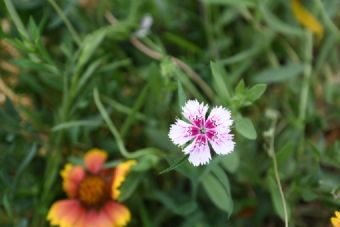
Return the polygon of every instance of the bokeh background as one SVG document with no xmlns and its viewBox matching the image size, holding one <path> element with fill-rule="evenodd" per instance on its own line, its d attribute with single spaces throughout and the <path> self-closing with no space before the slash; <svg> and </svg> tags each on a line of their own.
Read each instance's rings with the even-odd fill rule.
<svg viewBox="0 0 340 227">
<path fill-rule="evenodd" d="M 135 0 L 2 0 L 0 4 L 0 218 L 0 226 L 36 227 L 49 226 L 46 220 L 47 211 L 53 202 L 64 197 L 59 173 L 65 163 L 79 163 L 87 150 L 96 147 L 106 150 L 113 164 L 128 159 L 136 159 L 138 163 L 122 187 L 122 200 L 131 210 L 132 219 L 128 226 L 155 227 L 199 227 L 284 226 L 284 210 L 276 175 L 278 173 L 285 197 L 290 227 L 320 227 L 331 226 L 329 219 L 340 206 L 340 157 L 339 152 L 340 120 L 340 26 L 339 0 Z M 182 162 L 181 149 L 173 145 L 168 137 L 169 126 L 180 116 L 182 104 L 188 99 L 197 99 L 212 106 L 222 105 L 231 110 L 234 121 L 233 130 L 237 147 L 231 155 L 215 156 L 208 166 L 194 167 L 186 161 Z M 159 173 L 170 166 L 169 172 Z"/>
</svg>

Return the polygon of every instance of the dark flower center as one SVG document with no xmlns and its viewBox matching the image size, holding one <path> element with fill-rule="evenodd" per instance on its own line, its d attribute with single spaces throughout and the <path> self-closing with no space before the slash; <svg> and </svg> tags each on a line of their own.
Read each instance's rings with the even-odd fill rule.
<svg viewBox="0 0 340 227">
<path fill-rule="evenodd" d="M 81 202 L 88 206 L 97 206 L 101 204 L 106 197 L 106 185 L 104 179 L 98 176 L 88 176 L 83 180 L 82 180 L 80 184 L 78 193 L 79 199 Z"/>
</svg>

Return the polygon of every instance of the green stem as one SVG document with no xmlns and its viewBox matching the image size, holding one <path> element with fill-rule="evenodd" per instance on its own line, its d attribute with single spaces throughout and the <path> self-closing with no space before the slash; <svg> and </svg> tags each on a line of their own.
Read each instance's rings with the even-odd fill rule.
<svg viewBox="0 0 340 227">
<path fill-rule="evenodd" d="M 15 9 L 13 5 L 12 0 L 4 0 L 4 2 L 6 6 L 8 12 L 16 27 L 19 32 L 25 39 L 29 40 L 30 38 L 30 37 L 26 29 Z"/>
<path fill-rule="evenodd" d="M 59 15 L 61 19 L 62 19 L 70 33 L 71 33 L 72 37 L 79 47 L 81 44 L 81 40 L 75 29 L 74 29 L 72 25 L 66 16 L 58 5 L 55 1 L 56 0 L 48 0 L 48 1 L 56 11 Z"/>
<path fill-rule="evenodd" d="M 272 138 L 272 145 L 271 145 L 273 150 L 272 151 L 272 156 L 274 171 L 276 181 L 278 186 L 281 199 L 283 206 L 284 215 L 285 227 L 288 227 L 288 215 L 286 202 L 284 194 L 281 183 L 279 173 L 277 161 L 274 149 L 274 135 Z"/>
<path fill-rule="evenodd" d="M 278 117 L 278 113 L 277 112 L 273 112 L 267 115 L 272 119 L 272 123 L 271 127 L 265 134 L 269 139 L 269 146 L 268 153 L 271 158 L 272 158 L 273 162 L 274 173 L 276 182 L 279 189 L 279 192 L 282 203 L 283 208 L 284 216 L 285 227 L 288 227 L 289 221 L 288 217 L 288 213 L 286 201 L 281 183 L 279 173 L 276 155 L 275 152 L 275 135 L 276 125 Z"/>
<path fill-rule="evenodd" d="M 126 158 L 136 158 L 149 154 L 163 155 L 163 153 L 157 149 L 152 148 L 148 148 L 142 149 L 133 153 L 128 151 L 125 146 L 122 138 L 118 130 L 111 120 L 100 99 L 98 90 L 96 87 L 93 92 L 93 95 L 95 103 L 101 115 L 115 139 L 119 150 L 122 156 Z"/>
</svg>

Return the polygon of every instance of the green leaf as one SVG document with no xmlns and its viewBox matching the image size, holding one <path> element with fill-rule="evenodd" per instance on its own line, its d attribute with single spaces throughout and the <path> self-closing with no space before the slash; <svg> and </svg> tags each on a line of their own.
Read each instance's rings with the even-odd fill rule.
<svg viewBox="0 0 340 227">
<path fill-rule="evenodd" d="M 212 170 L 212 172 L 216 177 L 219 181 L 224 187 L 228 194 L 229 194 L 231 200 L 231 193 L 229 180 L 227 175 L 223 168 L 218 165 L 216 165 Z"/>
<path fill-rule="evenodd" d="M 106 35 L 108 31 L 108 29 L 106 28 L 101 28 L 103 29 L 99 29 L 92 33 L 86 36 L 83 42 L 83 45 L 82 45 L 78 63 L 77 68 L 79 70 L 84 66 L 98 48 L 102 41 Z"/>
<path fill-rule="evenodd" d="M 237 116 L 235 120 L 235 125 L 236 129 L 240 134 L 249 139 L 253 140 L 257 138 L 257 134 L 252 122 L 249 118 L 244 118 L 240 116 Z"/>
<path fill-rule="evenodd" d="M 217 63 L 213 62 L 211 62 L 210 65 L 213 77 L 215 84 L 215 89 L 218 94 L 222 100 L 226 99 L 229 100 L 230 98 L 230 93 L 226 84 L 226 83 L 223 78 L 224 72 L 222 66 Z"/>
<path fill-rule="evenodd" d="M 131 196 L 135 191 L 142 180 L 145 176 L 142 174 L 129 174 L 129 175 L 124 182 L 120 190 L 121 192 L 119 196 L 118 201 L 122 202 L 126 200 L 131 197 Z"/>
<path fill-rule="evenodd" d="M 260 2 L 259 9 L 265 21 L 268 25 L 269 27 L 275 31 L 283 33 L 289 35 L 299 36 L 303 35 L 303 30 L 297 27 L 292 26 L 283 22 L 271 12 L 273 11 L 266 5 L 269 5 L 269 1 L 267 0 L 261 0 Z"/>
<path fill-rule="evenodd" d="M 31 161 L 32 161 L 35 156 L 38 149 L 37 148 L 37 144 L 35 143 L 33 143 L 31 148 L 27 154 L 25 158 L 21 163 L 17 169 L 17 174 L 15 178 L 15 182 L 17 179 L 21 174 L 27 167 Z"/>
<path fill-rule="evenodd" d="M 247 91 L 247 97 L 249 101 L 253 102 L 257 100 L 262 96 L 265 91 L 267 87 L 267 85 L 265 84 L 257 84 L 255 85 Z"/>
<path fill-rule="evenodd" d="M 245 84 L 243 78 L 237 85 L 235 89 L 235 93 L 236 95 L 240 95 L 244 93 L 245 89 Z"/>
<path fill-rule="evenodd" d="M 198 208 L 197 203 L 194 201 L 190 201 L 185 203 L 181 202 L 180 203 L 175 201 L 173 196 L 169 196 L 169 195 L 160 191 L 155 191 L 153 194 L 158 200 L 159 201 L 172 212 L 178 215 L 185 216 L 189 215 L 190 214 Z"/>
<path fill-rule="evenodd" d="M 151 153 L 154 152 L 152 148 L 149 148 L 150 152 L 150 154 L 147 154 L 140 158 L 138 161 L 136 166 L 134 166 L 134 171 L 138 171 L 141 172 L 146 171 L 151 168 L 157 164 L 159 160 L 159 156 L 155 154 Z M 145 149 L 146 152 L 148 148 Z"/>
<path fill-rule="evenodd" d="M 232 173 L 236 172 L 237 168 L 238 169 L 240 162 L 239 153 L 236 151 L 233 152 L 229 154 L 224 156 L 220 156 L 221 158 L 220 164 L 221 164 L 223 168 Z"/>
<path fill-rule="evenodd" d="M 202 182 L 203 186 L 203 187 L 211 201 L 219 208 L 224 211 L 229 215 L 232 213 L 233 207 L 231 198 L 230 194 L 228 190 L 215 176 L 210 173 L 210 174 L 205 175 L 201 182 Z"/>
<path fill-rule="evenodd" d="M 159 173 L 160 175 L 171 171 L 175 169 L 179 166 L 186 160 L 187 156 L 187 155 L 184 154 L 182 155 L 169 167 L 163 170 Z"/>
<path fill-rule="evenodd" d="M 210 4 L 218 4 L 225 5 L 240 6 L 245 7 L 254 6 L 256 5 L 256 1 L 252 0 L 203 0 L 203 3 Z"/>
<path fill-rule="evenodd" d="M 253 76 L 253 80 L 256 82 L 268 83 L 272 83 L 279 82 L 287 80 L 292 79 L 298 76 L 302 73 L 304 69 L 304 65 L 302 64 L 287 64 L 289 65 L 282 66 L 278 68 L 275 68 L 267 69 Z"/>
<path fill-rule="evenodd" d="M 141 109 L 145 102 L 147 95 L 149 91 L 149 84 L 147 84 L 139 94 L 135 101 L 135 102 L 133 105 L 132 111 L 130 113 L 123 123 L 123 124 L 120 131 L 121 137 L 124 138 L 127 134 L 128 133 L 130 128 L 137 118 L 136 117 L 139 110 Z"/>
<path fill-rule="evenodd" d="M 3 195 L 2 200 L 2 205 L 9 218 L 12 218 L 13 216 L 12 208 L 10 203 L 9 200 L 8 195 L 7 193 Z"/>
<path fill-rule="evenodd" d="M 80 126 L 87 127 L 95 127 L 99 126 L 102 122 L 101 119 L 96 119 L 92 120 L 86 120 L 72 121 L 63 123 L 56 125 L 52 128 L 52 131 L 58 131 L 63 129 L 67 129 L 77 127 L 82 127 Z"/>
<path fill-rule="evenodd" d="M 178 82 L 177 84 L 178 88 L 178 97 L 179 109 L 181 110 L 182 108 L 185 104 L 186 100 L 186 96 L 182 85 L 180 81 L 178 79 L 177 83 Z"/>
<path fill-rule="evenodd" d="M 277 153 L 276 158 L 277 158 L 278 166 L 286 165 L 287 161 L 291 159 L 293 156 L 293 150 L 294 152 L 293 146 L 291 142 L 289 142 L 283 146 Z"/>
</svg>

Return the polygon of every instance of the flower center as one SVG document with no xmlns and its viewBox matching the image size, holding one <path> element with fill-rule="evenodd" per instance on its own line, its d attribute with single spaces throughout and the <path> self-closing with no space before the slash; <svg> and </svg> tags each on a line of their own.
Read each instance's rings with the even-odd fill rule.
<svg viewBox="0 0 340 227">
<path fill-rule="evenodd" d="M 203 127 L 200 128 L 200 133 L 203 134 L 207 133 L 206 132 L 206 129 Z"/>
<path fill-rule="evenodd" d="M 105 198 L 106 194 L 105 185 L 105 181 L 101 177 L 95 176 L 88 176 L 83 180 L 82 180 L 80 184 L 78 193 L 80 201 L 89 206 L 95 206 L 100 205 L 100 204 Z"/>
</svg>

